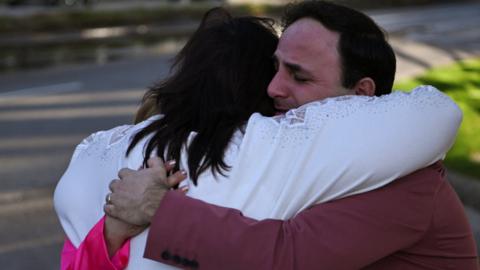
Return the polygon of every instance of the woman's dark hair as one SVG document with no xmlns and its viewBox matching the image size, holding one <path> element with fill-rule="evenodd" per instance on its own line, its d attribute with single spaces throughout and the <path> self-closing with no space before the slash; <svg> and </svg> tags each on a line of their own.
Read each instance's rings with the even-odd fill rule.
<svg viewBox="0 0 480 270">
<path fill-rule="evenodd" d="M 176 57 L 173 65 L 172 74 L 165 80 L 152 87 L 146 94 L 146 98 L 155 96 L 158 113 L 164 116 L 153 122 L 136 134 L 127 151 L 127 156 L 138 142 L 153 133 L 145 149 L 144 165 L 154 150 L 165 160 L 180 160 L 182 148 L 187 146 L 189 175 L 195 184 L 200 174 L 209 168 L 215 173 L 223 174 L 230 168 L 223 160 L 225 151 L 234 132 L 245 124 L 252 113 L 257 112 L 267 116 L 274 115 L 273 101 L 268 97 L 266 90 L 275 72 L 271 57 L 276 49 L 278 39 L 273 28 L 273 21 L 265 18 L 251 17 L 241 17 L 233 18 L 223 8 L 216 8 L 207 12 L 197 30 Z M 192 131 L 197 133 L 191 142 L 187 141 Z"/>
<path fill-rule="evenodd" d="M 376 88 L 375 95 L 379 96 L 391 92 L 396 70 L 396 60 L 393 50 L 387 41 L 383 31 L 371 18 L 364 14 L 353 9 L 326 1 L 309 0 L 287 6 L 282 20 L 284 29 L 285 29 L 296 21 L 303 18 L 311 18 L 317 21 L 330 30 L 340 34 L 338 48 L 342 63 L 342 85 L 347 88 L 352 88 L 361 79 L 365 77 L 370 77 L 375 82 Z"/>
</svg>

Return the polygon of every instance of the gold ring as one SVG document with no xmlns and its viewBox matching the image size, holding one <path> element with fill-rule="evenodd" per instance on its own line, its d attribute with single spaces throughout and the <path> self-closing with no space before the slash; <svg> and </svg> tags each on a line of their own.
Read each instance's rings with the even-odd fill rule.
<svg viewBox="0 0 480 270">
<path fill-rule="evenodd" d="M 106 195 L 105 202 L 106 200 L 106 204 L 111 204 L 111 193 L 109 193 Z"/>
</svg>

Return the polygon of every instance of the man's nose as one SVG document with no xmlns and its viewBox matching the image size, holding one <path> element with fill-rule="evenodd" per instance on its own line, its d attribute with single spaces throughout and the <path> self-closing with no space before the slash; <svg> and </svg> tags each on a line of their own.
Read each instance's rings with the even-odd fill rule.
<svg viewBox="0 0 480 270">
<path fill-rule="evenodd" d="M 285 86 L 280 73 L 281 72 L 277 72 L 273 78 L 268 86 L 267 92 L 268 94 L 271 98 L 283 98 L 287 96 L 287 92 L 285 90 Z"/>
</svg>

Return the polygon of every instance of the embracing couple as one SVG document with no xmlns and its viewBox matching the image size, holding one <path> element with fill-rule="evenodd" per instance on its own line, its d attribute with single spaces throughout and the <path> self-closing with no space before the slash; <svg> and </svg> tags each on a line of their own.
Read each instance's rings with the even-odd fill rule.
<svg viewBox="0 0 480 270">
<path fill-rule="evenodd" d="M 287 6 L 283 21 L 283 34 L 278 38 L 269 19 L 253 17 L 232 17 L 222 9 L 213 9 L 205 15 L 198 29 L 177 56 L 170 76 L 150 89 L 145 96 L 136 125 L 126 125 L 92 134 L 77 146 L 70 163 L 55 191 L 55 207 L 66 235 L 62 256 L 62 269 L 329 269 L 478 269 L 475 242 L 461 203 L 446 179 L 442 160 L 454 141 L 463 114 L 452 100 L 431 86 L 420 86 L 409 93 L 391 92 L 395 71 L 395 56 L 382 31 L 368 16 L 350 8 L 324 1 L 306 1 Z"/>
</svg>

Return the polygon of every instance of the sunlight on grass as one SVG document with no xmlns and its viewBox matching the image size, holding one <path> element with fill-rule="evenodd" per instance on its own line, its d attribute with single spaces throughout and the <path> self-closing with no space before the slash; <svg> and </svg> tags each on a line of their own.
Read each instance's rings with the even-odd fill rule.
<svg viewBox="0 0 480 270">
<path fill-rule="evenodd" d="M 399 81 L 395 83 L 394 89 L 411 89 L 419 85 L 433 85 L 454 99 L 463 111 L 464 118 L 458 134 L 457 139 L 453 147 L 448 154 L 445 162 L 448 167 L 459 172 L 480 178 L 480 59 L 466 61 L 460 62 L 453 65 L 433 69 L 421 76 L 408 80 Z"/>
</svg>

